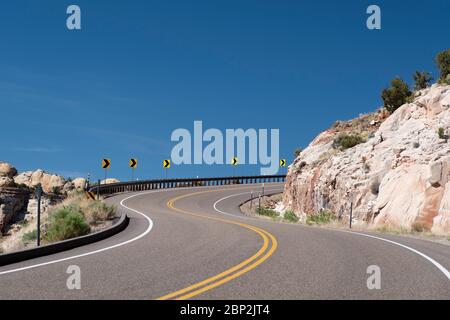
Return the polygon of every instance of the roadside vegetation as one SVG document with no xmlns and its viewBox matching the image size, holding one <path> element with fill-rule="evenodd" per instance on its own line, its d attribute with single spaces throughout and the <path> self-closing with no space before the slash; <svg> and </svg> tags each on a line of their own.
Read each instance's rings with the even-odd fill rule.
<svg viewBox="0 0 450 320">
<path fill-rule="evenodd" d="M 283 219 L 289 222 L 295 223 L 299 222 L 299 219 L 297 215 L 291 210 L 287 210 L 284 214 Z"/>
<path fill-rule="evenodd" d="M 31 241 L 33 241 L 37 239 L 37 231 L 35 228 L 34 230 L 24 233 L 22 237 L 22 241 L 25 243 L 27 243 Z"/>
<path fill-rule="evenodd" d="M 274 210 L 266 208 L 262 206 L 256 209 L 256 213 L 259 215 L 261 215 L 266 216 L 271 218 L 275 218 L 279 217 L 279 214 Z"/>
<path fill-rule="evenodd" d="M 318 224 L 316 225 L 321 225 L 330 223 L 335 220 L 335 217 L 334 213 L 329 210 L 322 210 L 318 213 L 313 215 L 308 215 L 307 219 L 306 220 L 306 224 L 311 225 Z"/>
<path fill-rule="evenodd" d="M 41 231 L 41 241 L 49 243 L 64 240 L 88 234 L 92 231 L 97 229 L 109 221 L 113 220 L 116 216 L 116 207 L 108 205 L 100 200 L 92 200 L 87 198 L 83 192 L 75 192 L 60 203 L 49 209 L 47 217 L 43 223 Z M 24 244 L 37 240 L 37 233 L 35 229 L 23 234 L 22 239 Z"/>
</svg>

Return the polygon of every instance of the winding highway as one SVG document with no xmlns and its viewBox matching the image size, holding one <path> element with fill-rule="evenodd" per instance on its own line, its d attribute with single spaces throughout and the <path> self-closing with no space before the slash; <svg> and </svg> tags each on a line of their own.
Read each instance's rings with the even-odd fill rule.
<svg viewBox="0 0 450 320">
<path fill-rule="evenodd" d="M 126 212 L 130 218 L 130 224 L 125 230 L 105 240 L 64 252 L 6 266 L 0 267 L 0 299 L 270 299 L 450 299 L 450 246 L 425 240 L 377 233 L 362 233 L 275 222 L 243 216 L 238 205 L 250 198 L 250 191 L 260 189 L 258 185 L 230 186 L 171 189 L 119 194 L 106 200 L 110 203 L 115 203 L 121 213 Z M 81 290 L 68 290 L 66 283 L 69 276 L 67 270 L 73 264 L 81 269 Z M 370 276 L 367 272 L 368 266 L 378 266 L 381 273 L 381 289 L 368 289 L 367 280 Z M 283 190 L 281 184 L 266 184 L 266 191 L 272 193 Z"/>
</svg>

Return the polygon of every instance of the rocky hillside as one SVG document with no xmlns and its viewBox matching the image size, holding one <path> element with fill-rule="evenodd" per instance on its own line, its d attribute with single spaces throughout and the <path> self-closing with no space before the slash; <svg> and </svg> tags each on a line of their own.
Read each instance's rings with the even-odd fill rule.
<svg viewBox="0 0 450 320">
<path fill-rule="evenodd" d="M 78 178 L 70 181 L 61 176 L 48 173 L 42 170 L 30 171 L 18 174 L 17 170 L 10 164 L 5 162 L 0 162 L 0 235 L 4 234 L 7 230 L 8 223 L 18 219 L 27 219 L 27 213 L 30 216 L 35 213 L 36 201 L 34 198 L 33 188 L 40 183 L 45 194 L 51 195 L 52 199 L 58 196 L 63 196 L 75 189 L 84 189 L 87 181 L 83 178 Z M 48 200 L 45 195 L 42 208 L 45 212 Z"/>
<path fill-rule="evenodd" d="M 404 104 L 391 115 L 381 111 L 346 122 L 338 122 L 331 128 L 319 134 L 297 158 L 289 168 L 282 205 L 286 209 L 292 209 L 301 219 L 325 209 L 330 210 L 343 219 L 348 220 L 350 203 L 353 203 L 354 222 L 374 226 L 385 226 L 412 229 L 421 228 L 437 234 L 450 233 L 450 144 L 448 140 L 450 124 L 450 86 L 436 85 L 417 92 L 412 103 Z"/>
</svg>

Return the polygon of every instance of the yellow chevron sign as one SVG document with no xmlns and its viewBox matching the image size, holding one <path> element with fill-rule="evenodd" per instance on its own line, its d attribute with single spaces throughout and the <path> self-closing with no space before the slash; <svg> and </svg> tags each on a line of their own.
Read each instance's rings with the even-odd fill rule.
<svg viewBox="0 0 450 320">
<path fill-rule="evenodd" d="M 235 166 L 239 165 L 238 164 L 238 158 L 237 157 L 233 157 L 231 161 L 231 164 Z"/>
<path fill-rule="evenodd" d="M 163 168 L 168 169 L 169 167 L 170 169 L 171 163 L 170 159 L 165 159 L 163 162 Z"/>
<path fill-rule="evenodd" d="M 102 159 L 102 168 L 105 169 L 109 169 L 111 164 L 111 160 L 109 159 Z"/>
<path fill-rule="evenodd" d="M 133 169 L 137 167 L 138 161 L 137 159 L 131 158 L 129 162 L 129 163 L 130 168 L 134 168 Z"/>
<path fill-rule="evenodd" d="M 280 167 L 285 167 L 286 165 L 286 159 L 280 159 Z"/>
</svg>

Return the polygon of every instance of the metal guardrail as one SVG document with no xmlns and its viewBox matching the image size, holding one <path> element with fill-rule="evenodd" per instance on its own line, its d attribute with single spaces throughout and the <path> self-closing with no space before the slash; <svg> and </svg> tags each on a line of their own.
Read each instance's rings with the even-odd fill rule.
<svg viewBox="0 0 450 320">
<path fill-rule="evenodd" d="M 98 186 L 92 186 L 88 188 L 88 191 L 96 193 L 100 195 L 107 195 L 124 192 L 137 191 L 141 191 L 185 187 L 208 186 L 234 185 L 237 184 L 251 184 L 280 182 L 284 182 L 286 177 L 285 175 L 271 175 L 269 176 L 245 176 L 227 177 L 205 178 L 189 178 L 171 179 L 149 180 L 105 184 Z"/>
</svg>

